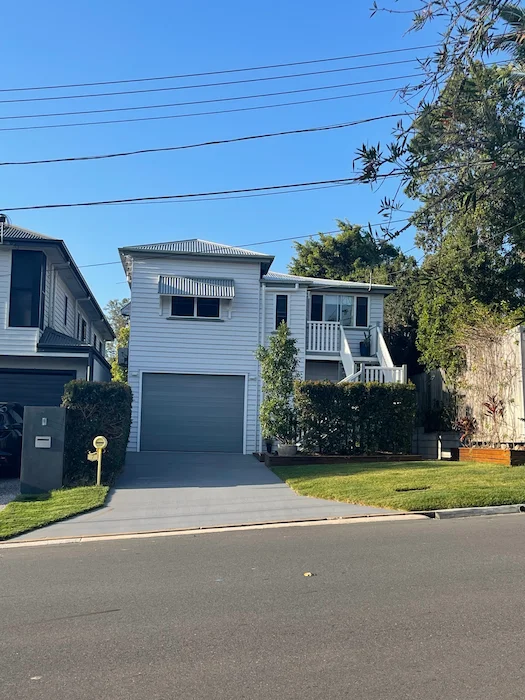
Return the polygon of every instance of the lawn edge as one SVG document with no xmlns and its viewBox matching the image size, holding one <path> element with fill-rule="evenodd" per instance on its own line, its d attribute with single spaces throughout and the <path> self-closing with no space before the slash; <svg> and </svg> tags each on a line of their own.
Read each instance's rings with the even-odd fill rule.
<svg viewBox="0 0 525 700">
<path fill-rule="evenodd" d="M 34 526 L 23 529 L 15 533 L 8 535 L 0 535 L 0 543 L 4 542 L 29 532 L 37 531 L 41 529 L 60 522 L 64 522 L 78 516 L 79 515 L 94 511 L 105 507 L 107 499 L 112 487 L 108 487 L 103 501 L 100 505 L 91 506 L 68 515 Z"/>
</svg>

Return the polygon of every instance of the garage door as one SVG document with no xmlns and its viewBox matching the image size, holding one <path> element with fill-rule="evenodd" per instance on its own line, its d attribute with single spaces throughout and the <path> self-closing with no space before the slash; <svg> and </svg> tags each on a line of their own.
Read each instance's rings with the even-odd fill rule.
<svg viewBox="0 0 525 700">
<path fill-rule="evenodd" d="M 23 405 L 42 406 L 60 406 L 65 384 L 76 377 L 76 371 L 39 371 L 0 369 L 0 401 L 18 402 Z"/>
<path fill-rule="evenodd" d="M 243 452 L 244 409 L 244 390 L 245 378 L 240 376 L 166 374 L 159 373 L 143 374 L 141 424 L 141 451 Z"/>
</svg>

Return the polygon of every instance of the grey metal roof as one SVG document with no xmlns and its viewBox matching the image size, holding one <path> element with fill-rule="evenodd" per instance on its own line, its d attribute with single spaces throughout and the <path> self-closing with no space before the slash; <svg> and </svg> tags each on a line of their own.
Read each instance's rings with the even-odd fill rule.
<svg viewBox="0 0 525 700">
<path fill-rule="evenodd" d="M 284 273 L 270 271 L 264 275 L 263 280 L 271 282 L 293 283 L 306 284 L 311 286 L 326 287 L 338 287 L 350 289 L 369 289 L 377 291 L 383 291 L 390 292 L 395 290 L 395 286 L 387 285 L 369 284 L 365 282 L 360 282 L 307 277 L 288 274 Z"/>
<path fill-rule="evenodd" d="M 173 254 L 200 255 L 217 255 L 251 257 L 263 259 L 273 260 L 274 256 L 269 255 L 239 247 L 216 243 L 210 241 L 199 239 L 189 239 L 160 243 L 156 243 L 132 246 L 122 248 L 121 252 L 127 253 L 138 252 L 155 252 Z"/>
<path fill-rule="evenodd" d="M 84 348 L 89 349 L 91 346 L 87 343 L 57 331 L 49 327 L 46 327 L 42 335 L 38 344 L 39 348 L 45 348 L 46 346 L 59 347 L 57 346 L 67 347 Z"/>
<path fill-rule="evenodd" d="M 10 223 L 6 223 L 4 226 L 4 231 L 3 233 L 4 241 L 29 240 L 43 240 L 58 241 L 62 240 L 42 234 L 14 225 Z"/>
<path fill-rule="evenodd" d="M 200 297 L 223 298 L 229 299 L 233 298 L 235 293 L 234 280 L 230 279 L 212 278 L 196 278 L 169 276 L 159 276 L 158 294 L 165 295 L 196 296 Z"/>
<path fill-rule="evenodd" d="M 125 317 L 129 317 L 131 312 L 131 301 L 130 301 L 122 307 L 120 311 L 121 315 Z"/>
</svg>

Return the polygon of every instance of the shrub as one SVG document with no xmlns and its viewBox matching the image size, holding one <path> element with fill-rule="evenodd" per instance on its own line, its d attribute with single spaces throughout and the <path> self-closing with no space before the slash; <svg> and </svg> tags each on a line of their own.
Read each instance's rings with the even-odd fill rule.
<svg viewBox="0 0 525 700">
<path fill-rule="evenodd" d="M 123 467 L 131 422 L 131 410 L 132 394 L 129 385 L 118 382 L 90 382 L 82 380 L 75 380 L 66 384 L 62 405 L 67 408 L 66 423 L 64 477 L 63 482 L 65 486 L 94 484 L 96 476 L 96 463 L 87 461 L 87 452 L 94 450 L 92 442 L 97 435 L 104 435 L 108 441 L 108 446 L 104 453 L 102 463 L 102 483 L 111 484 Z"/>
<path fill-rule="evenodd" d="M 263 388 L 263 398 L 260 409 L 260 420 L 264 438 L 276 438 L 282 443 L 295 443 L 297 430 L 296 423 L 296 414 L 293 402 L 294 381 L 297 377 L 298 353 L 296 340 L 292 337 L 289 328 L 283 320 L 278 327 L 277 331 L 270 338 L 268 348 L 260 345 L 256 352 L 256 357 L 260 363 Z"/>
<path fill-rule="evenodd" d="M 410 451 L 411 440 L 416 411 L 416 393 L 413 385 L 371 383 L 371 384 L 356 383 L 336 384 L 330 382 L 296 381 L 295 386 L 295 400 L 301 444 L 306 451 L 328 454 L 355 454 L 382 452 L 398 453 Z"/>
</svg>

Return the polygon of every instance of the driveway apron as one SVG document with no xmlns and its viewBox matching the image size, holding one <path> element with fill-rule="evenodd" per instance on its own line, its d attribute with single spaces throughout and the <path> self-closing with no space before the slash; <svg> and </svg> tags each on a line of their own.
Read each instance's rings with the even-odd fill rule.
<svg viewBox="0 0 525 700">
<path fill-rule="evenodd" d="M 253 457 L 238 454 L 210 453 L 145 452 L 141 453 L 128 453 L 125 469 L 111 493 L 105 507 L 15 538 L 21 540 L 159 531 L 183 528 L 195 528 L 304 520 L 331 517 L 388 513 L 392 511 L 372 507 L 340 503 L 297 495 L 271 471 Z"/>
</svg>

